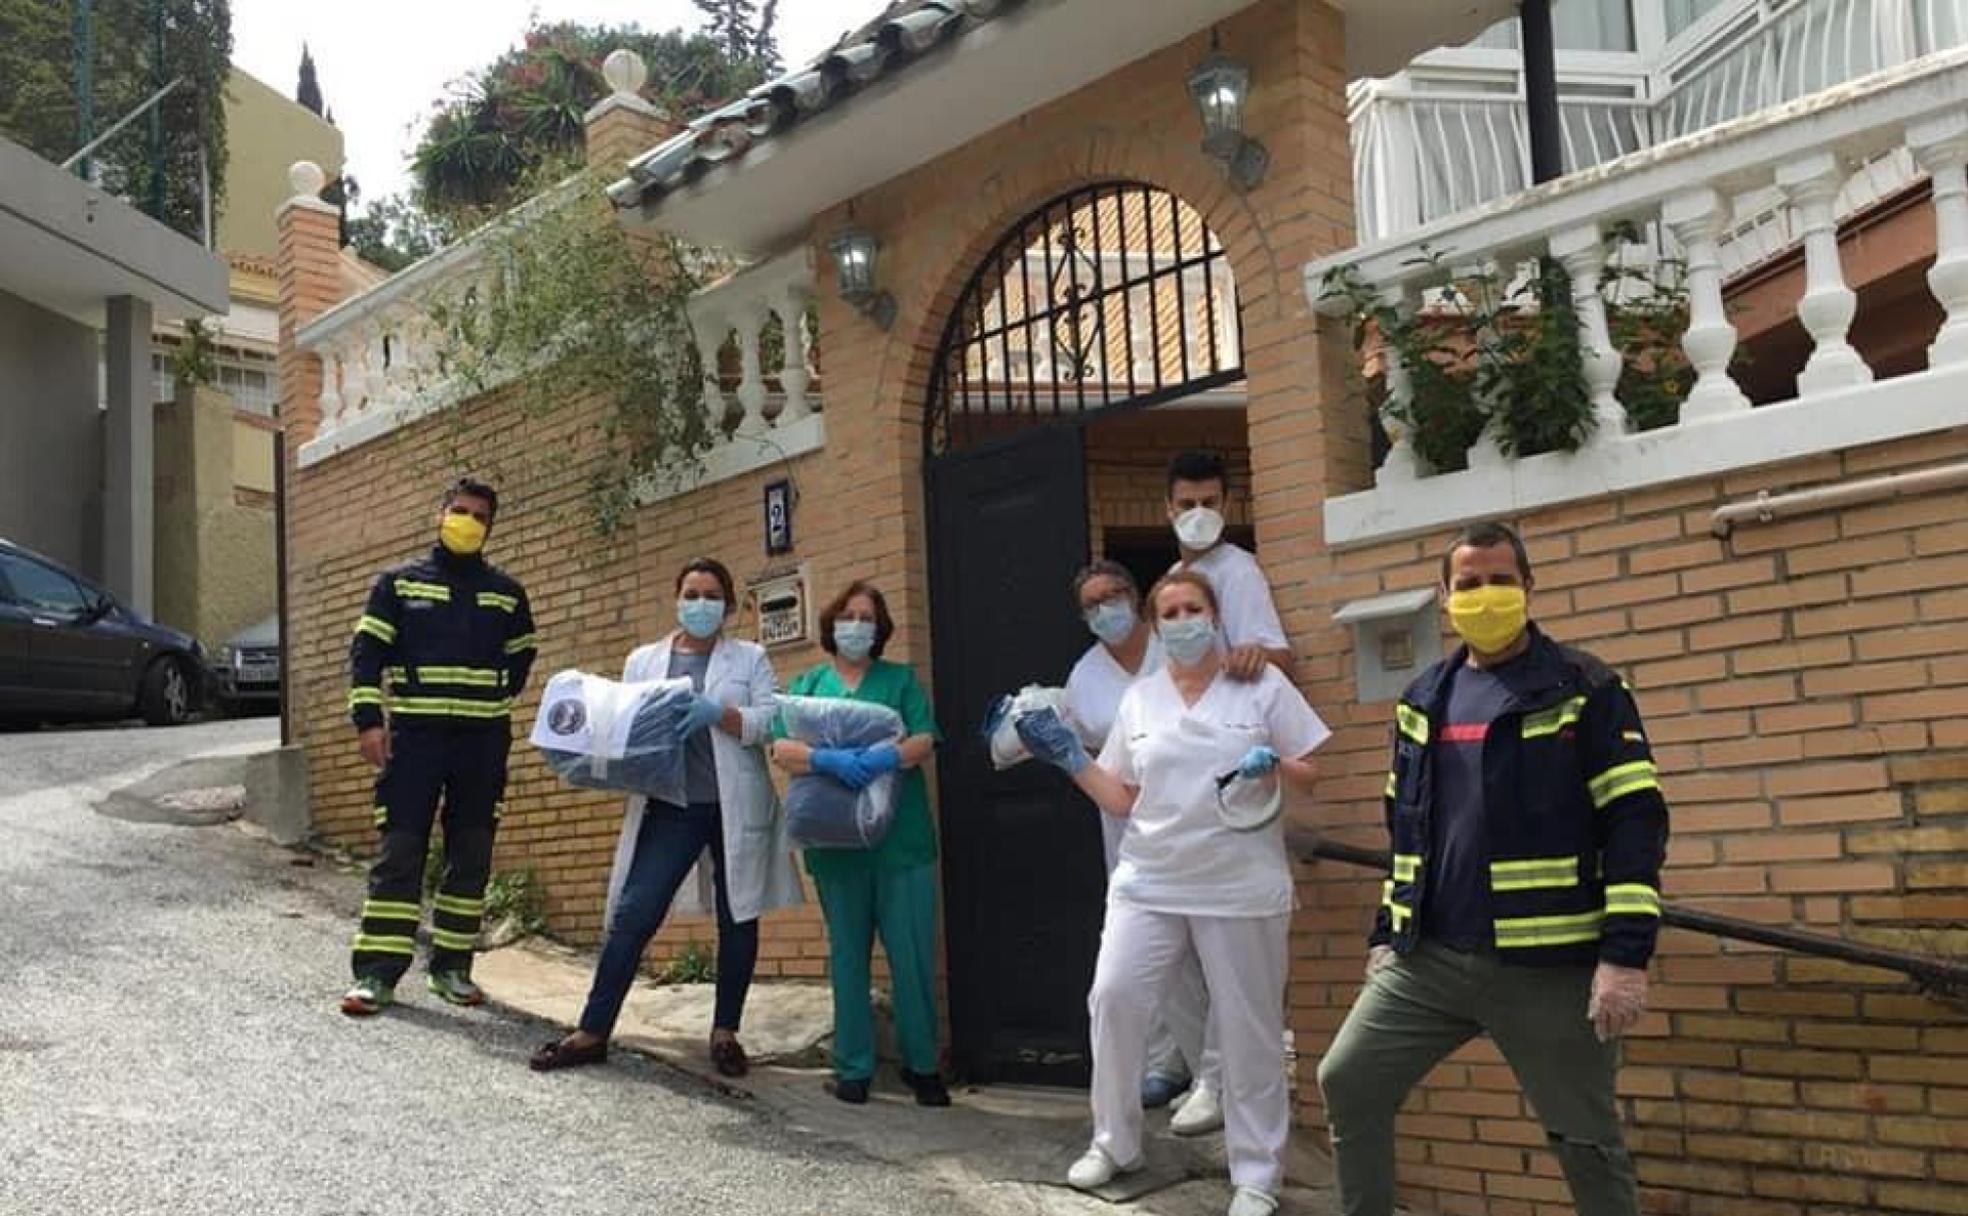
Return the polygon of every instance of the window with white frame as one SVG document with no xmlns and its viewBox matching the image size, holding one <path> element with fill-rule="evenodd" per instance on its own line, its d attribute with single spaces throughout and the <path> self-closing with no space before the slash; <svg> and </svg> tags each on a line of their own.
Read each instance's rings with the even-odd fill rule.
<svg viewBox="0 0 1968 1216">
<path fill-rule="evenodd" d="M 1557 50 L 1633 53 L 1637 48 L 1632 0 L 1556 0 L 1552 7 L 1553 38 Z M 1520 44 L 1519 22 L 1513 18 L 1492 27 L 1470 45 L 1494 49 L 1516 49 Z"/>
</svg>

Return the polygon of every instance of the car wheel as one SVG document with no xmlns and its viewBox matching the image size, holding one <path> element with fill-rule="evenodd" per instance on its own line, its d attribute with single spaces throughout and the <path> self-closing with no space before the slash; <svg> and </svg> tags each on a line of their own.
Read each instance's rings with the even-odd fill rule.
<svg viewBox="0 0 1968 1216">
<path fill-rule="evenodd" d="M 145 674 L 140 693 L 139 707 L 144 721 L 150 726 L 178 726 L 190 721 L 194 705 L 192 686 L 183 663 L 171 658 L 163 658 L 154 662 Z"/>
</svg>

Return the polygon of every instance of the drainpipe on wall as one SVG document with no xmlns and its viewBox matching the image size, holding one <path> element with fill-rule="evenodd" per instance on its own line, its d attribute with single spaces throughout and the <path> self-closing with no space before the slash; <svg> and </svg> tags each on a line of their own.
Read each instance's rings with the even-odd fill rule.
<svg viewBox="0 0 1968 1216">
<path fill-rule="evenodd" d="M 1562 130 L 1557 88 L 1554 34 L 1549 0 L 1522 0 L 1520 11 L 1522 54 L 1526 96 L 1526 112 L 1531 158 L 1532 184 L 1540 184 L 1564 175 Z"/>
</svg>

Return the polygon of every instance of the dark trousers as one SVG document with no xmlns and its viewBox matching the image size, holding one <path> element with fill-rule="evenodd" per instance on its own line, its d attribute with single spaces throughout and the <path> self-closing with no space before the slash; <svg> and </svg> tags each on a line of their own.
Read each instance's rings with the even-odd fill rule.
<svg viewBox="0 0 1968 1216">
<path fill-rule="evenodd" d="M 376 784 L 374 817 L 382 845 L 369 875 L 369 890 L 351 960 L 355 976 L 397 982 L 413 961 L 430 837 L 441 806 L 445 868 L 433 904 L 431 970 L 469 970 L 482 918 L 497 821 L 505 788 L 510 737 L 506 721 L 479 724 L 420 723 L 395 726 L 391 734 L 391 756 Z"/>
<path fill-rule="evenodd" d="M 693 804 L 681 808 L 651 799 L 645 810 L 629 869 L 609 923 L 589 996 L 578 1026 L 583 1032 L 609 1037 L 636 976 L 644 950 L 660 928 L 686 875 L 708 848 L 714 862 L 717 929 L 717 972 L 714 1028 L 737 1031 L 757 961 L 758 921 L 734 922 L 729 906 L 720 811 L 716 803 Z"/>
</svg>

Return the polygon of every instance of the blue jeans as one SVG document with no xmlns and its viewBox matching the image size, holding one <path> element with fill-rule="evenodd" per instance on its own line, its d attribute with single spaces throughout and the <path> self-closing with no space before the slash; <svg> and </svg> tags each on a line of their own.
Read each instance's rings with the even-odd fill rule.
<svg viewBox="0 0 1968 1216">
<path fill-rule="evenodd" d="M 681 808 L 651 799 L 645 811 L 628 872 L 607 930 L 579 1029 L 604 1038 L 610 1035 L 636 976 L 644 950 L 660 928 L 685 877 L 708 848 L 714 861 L 717 926 L 717 973 L 714 1029 L 738 1030 L 746 996 L 754 974 L 759 939 L 757 919 L 736 923 L 730 913 L 724 862 L 720 809 L 716 803 L 694 804 Z"/>
</svg>

